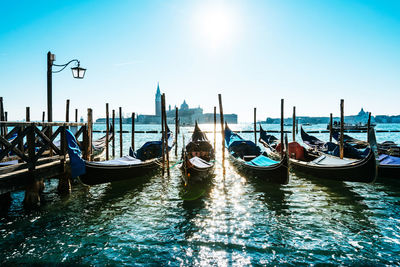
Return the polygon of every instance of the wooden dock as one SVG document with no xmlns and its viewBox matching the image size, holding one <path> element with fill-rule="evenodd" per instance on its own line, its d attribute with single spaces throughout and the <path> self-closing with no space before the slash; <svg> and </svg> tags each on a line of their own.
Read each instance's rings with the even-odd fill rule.
<svg viewBox="0 0 400 267">
<path fill-rule="evenodd" d="M 83 153 L 84 158 L 89 159 L 91 155 L 90 143 L 92 133 L 88 131 L 88 123 L 74 123 L 16 122 L 12 122 L 0 121 L 0 125 L 3 135 L 0 135 L 0 197 L 6 195 L 13 191 L 22 189 L 26 190 L 24 203 L 28 205 L 36 205 L 40 199 L 39 194 L 43 187 L 43 179 L 58 178 L 59 182 L 58 188 L 60 193 L 69 193 L 71 188 L 68 172 L 68 160 L 66 136 L 66 130 L 71 129 L 77 139 Z"/>
</svg>

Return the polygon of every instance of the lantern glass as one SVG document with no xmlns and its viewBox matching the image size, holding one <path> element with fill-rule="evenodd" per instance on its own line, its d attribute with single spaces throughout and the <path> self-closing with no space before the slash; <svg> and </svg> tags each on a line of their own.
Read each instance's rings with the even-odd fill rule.
<svg viewBox="0 0 400 267">
<path fill-rule="evenodd" d="M 71 68 L 72 72 L 74 78 L 81 79 L 83 79 L 85 74 L 86 70 L 85 68 L 77 67 L 73 67 L 75 68 Z"/>
</svg>

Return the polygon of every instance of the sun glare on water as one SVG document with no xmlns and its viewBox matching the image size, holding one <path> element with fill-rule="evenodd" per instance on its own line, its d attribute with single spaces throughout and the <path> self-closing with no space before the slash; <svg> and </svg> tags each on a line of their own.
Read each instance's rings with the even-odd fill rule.
<svg viewBox="0 0 400 267">
<path fill-rule="evenodd" d="M 234 34 L 236 29 L 236 18 L 233 10 L 230 6 L 219 4 L 214 4 L 210 3 L 210 4 L 197 8 L 195 16 L 194 16 L 197 29 L 196 32 L 197 37 L 208 46 L 214 48 L 218 48 L 223 46 L 228 45 L 233 41 Z"/>
</svg>

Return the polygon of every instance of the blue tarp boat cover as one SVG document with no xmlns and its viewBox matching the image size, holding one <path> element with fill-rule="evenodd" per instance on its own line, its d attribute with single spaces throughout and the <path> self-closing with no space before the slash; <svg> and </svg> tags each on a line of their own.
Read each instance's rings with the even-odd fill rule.
<svg viewBox="0 0 400 267">
<path fill-rule="evenodd" d="M 400 157 L 396 157 L 384 154 L 380 154 L 378 159 L 381 165 L 400 165 Z"/>
<path fill-rule="evenodd" d="M 271 159 L 263 155 L 261 155 L 248 162 L 246 162 L 246 164 L 254 166 L 265 166 L 265 167 L 273 165 L 278 163 L 280 162 Z"/>
<path fill-rule="evenodd" d="M 82 154 L 80 149 L 77 143 L 76 139 L 74 135 L 71 131 L 67 129 L 66 131 L 67 147 L 70 160 L 71 170 L 71 174 L 72 178 L 82 175 L 86 173 L 85 163 L 83 159 L 82 158 Z"/>
<path fill-rule="evenodd" d="M 261 139 L 267 143 L 267 144 L 271 145 L 275 143 L 279 143 L 278 137 L 277 139 L 276 137 L 272 135 L 268 135 L 266 131 L 262 129 L 261 125 L 260 128 L 260 139 Z"/>
<path fill-rule="evenodd" d="M 261 149 L 253 142 L 249 140 L 245 140 L 237 134 L 233 132 L 228 128 L 225 128 L 225 142 L 228 149 L 231 153 L 235 152 L 237 158 L 237 156 L 244 157 L 242 156 L 252 155 L 256 156 L 260 155 L 261 151 Z"/>
<path fill-rule="evenodd" d="M 134 152 L 132 148 L 130 146 L 129 152 L 129 156 L 134 157 L 143 161 L 154 158 L 162 157 L 162 141 L 150 141 L 148 142 L 147 142 L 140 148 Z M 172 132 L 168 131 L 168 150 L 171 150 L 173 143 Z"/>
</svg>

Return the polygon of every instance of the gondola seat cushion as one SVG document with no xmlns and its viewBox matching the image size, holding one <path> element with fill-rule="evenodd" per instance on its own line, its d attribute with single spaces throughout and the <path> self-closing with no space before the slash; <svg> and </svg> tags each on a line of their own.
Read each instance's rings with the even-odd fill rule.
<svg viewBox="0 0 400 267">
<path fill-rule="evenodd" d="M 295 142 L 291 142 L 288 144 L 289 150 L 289 157 L 297 160 L 305 160 L 305 149 L 299 143 Z M 277 153 L 278 152 L 281 152 L 281 143 L 279 143 L 276 148 Z"/>
</svg>

